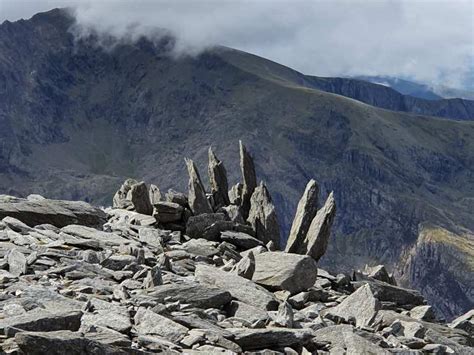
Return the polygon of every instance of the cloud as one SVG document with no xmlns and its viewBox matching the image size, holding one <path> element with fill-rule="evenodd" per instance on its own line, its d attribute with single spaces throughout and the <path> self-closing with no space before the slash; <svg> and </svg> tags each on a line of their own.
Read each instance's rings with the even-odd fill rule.
<svg viewBox="0 0 474 355">
<path fill-rule="evenodd" d="M 91 30 L 128 38 L 140 35 L 155 36 L 157 28 L 166 29 L 177 37 L 176 52 L 195 54 L 212 45 L 221 44 L 251 52 L 284 64 L 308 74 L 324 76 L 361 75 L 388 75 L 414 79 L 435 85 L 440 84 L 459 86 L 472 68 L 474 60 L 474 0 L 400 0 L 345 1 L 331 0 L 156 0 L 62 0 L 0 0 L 0 20 L 7 18 L 13 20 L 55 7 L 74 6 L 78 24 L 83 31 Z"/>
</svg>

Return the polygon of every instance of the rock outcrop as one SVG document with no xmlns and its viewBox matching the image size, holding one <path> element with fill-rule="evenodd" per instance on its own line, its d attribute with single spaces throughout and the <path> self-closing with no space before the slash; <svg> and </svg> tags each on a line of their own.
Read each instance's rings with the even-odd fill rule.
<svg viewBox="0 0 474 355">
<path fill-rule="evenodd" d="M 210 147 L 208 152 L 209 162 L 208 171 L 209 175 L 210 189 L 216 210 L 220 207 L 227 206 L 230 204 L 228 193 L 229 188 L 228 187 L 227 174 L 224 166 L 222 162 L 218 159 Z"/>
<path fill-rule="evenodd" d="M 206 192 L 205 191 L 199 174 L 195 165 L 193 161 L 189 159 L 185 159 L 189 176 L 189 181 L 188 186 L 189 188 L 188 201 L 191 211 L 196 215 L 206 213 L 212 213 L 213 211 L 206 196 Z"/>
<path fill-rule="evenodd" d="M 240 166 L 243 179 L 241 194 L 240 196 L 243 216 L 245 220 L 249 216 L 249 212 L 251 207 L 251 198 L 257 185 L 257 181 L 254 163 L 253 159 L 241 141 L 239 141 L 240 155 Z M 238 198 L 234 198 L 235 201 Z M 236 189 L 238 192 L 238 187 Z"/>
<path fill-rule="evenodd" d="M 317 259 L 323 254 L 329 239 L 331 222 L 335 212 L 332 194 L 324 207 L 315 215 L 314 208 L 298 208 L 303 215 L 292 244 L 306 246 L 297 253 L 275 251 L 271 234 L 261 234 L 257 225 L 230 217 L 225 211 L 230 207 L 242 207 L 223 200 L 218 213 L 205 209 L 211 207 L 194 165 L 189 165 L 191 178 L 189 202 L 183 193 L 169 192 L 164 202 L 154 193 L 147 193 L 144 183 L 125 183 L 114 198 L 114 208 L 98 209 L 87 205 L 34 198 L 42 207 L 20 199 L 15 208 L 7 209 L 0 223 L 0 254 L 2 267 L 0 271 L 0 345 L 5 354 L 151 354 L 155 353 L 300 354 L 348 353 L 353 354 L 387 354 L 472 353 L 473 340 L 472 333 L 473 316 L 472 311 L 448 324 L 438 321 L 419 292 L 398 287 L 385 267 L 378 266 L 348 275 L 332 275 L 317 267 Z M 271 201 L 265 186 L 256 188 L 250 201 L 250 214 L 267 227 Z M 94 227 L 78 224 L 72 213 L 65 219 L 63 209 L 49 209 L 45 223 L 38 224 L 40 211 L 59 205 L 80 207 L 89 213 L 86 221 L 94 221 Z M 149 214 L 148 204 L 154 207 L 153 216 Z"/>
</svg>

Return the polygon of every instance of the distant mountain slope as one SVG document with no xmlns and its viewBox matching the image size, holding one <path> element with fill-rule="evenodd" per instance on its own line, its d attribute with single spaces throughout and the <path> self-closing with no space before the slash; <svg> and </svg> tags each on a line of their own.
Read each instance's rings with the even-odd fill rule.
<svg viewBox="0 0 474 355">
<path fill-rule="evenodd" d="M 109 205 L 112 195 L 125 177 L 133 177 L 157 184 L 162 189 L 179 186 L 186 191 L 185 166 L 180 157 L 185 155 L 195 159 L 204 178 L 208 146 L 212 144 L 221 160 L 230 165 L 230 182 L 237 182 L 238 139 L 242 139 L 254 154 L 259 175 L 269 184 L 284 230 L 288 230 L 291 216 L 308 180 L 314 178 L 321 182 L 322 200 L 333 189 L 338 207 L 333 240 L 322 264 L 339 269 L 383 262 L 400 274 L 410 286 L 426 290 L 431 278 L 423 277 L 438 270 L 407 255 L 416 254 L 421 224 L 432 224 L 458 235 L 472 236 L 474 228 L 474 122 L 451 120 L 383 110 L 345 97 L 317 90 L 317 83 L 326 79 L 308 77 L 272 62 L 243 52 L 220 48 L 197 57 L 174 60 L 166 53 L 166 43 L 154 44 L 144 40 L 103 51 L 92 39 L 76 42 L 68 30 L 73 20 L 58 10 L 34 16 L 31 20 L 0 25 L 0 193 L 23 195 L 36 192 L 52 198 L 80 199 Z M 471 272 L 459 263 L 450 270 L 450 282 L 462 286 L 454 290 L 448 283 L 438 282 L 439 293 L 427 292 L 428 299 L 448 318 L 473 307 L 473 281 L 459 275 Z M 393 90 L 372 91 L 380 86 L 366 83 L 380 104 L 392 102 Z M 420 109 L 448 114 L 430 101 L 415 101 Z M 416 261 L 417 271 L 407 277 L 410 264 Z M 448 109 L 454 100 L 442 100 Z M 463 259 L 467 253 L 452 253 Z M 453 240 L 440 238 L 439 243 Z"/>
<path fill-rule="evenodd" d="M 356 76 L 355 79 L 366 81 L 390 87 L 402 94 L 425 99 L 432 100 L 436 100 L 444 98 L 458 98 L 470 100 L 474 100 L 474 92 L 472 92 L 465 90 L 456 89 L 440 85 L 433 87 L 428 86 L 428 85 L 415 82 L 387 76 Z"/>
<path fill-rule="evenodd" d="M 316 89 L 348 97 L 378 107 L 391 110 L 439 117 L 463 120 L 474 120 L 474 100 L 452 99 L 429 100 L 402 94 L 390 87 L 361 80 L 345 78 L 327 78 L 304 75 L 291 69 L 263 58 L 257 57 L 244 52 L 233 50 L 223 54 L 230 62 L 243 69 L 268 79 L 277 81 L 282 84 L 293 85 Z"/>
</svg>

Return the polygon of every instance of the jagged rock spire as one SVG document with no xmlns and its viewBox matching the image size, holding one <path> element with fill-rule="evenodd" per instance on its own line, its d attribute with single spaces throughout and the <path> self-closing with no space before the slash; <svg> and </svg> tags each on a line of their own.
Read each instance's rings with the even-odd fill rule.
<svg viewBox="0 0 474 355">
<path fill-rule="evenodd" d="M 331 192 L 323 207 L 318 211 L 310 226 L 304 242 L 307 246 L 307 250 L 306 254 L 312 256 L 317 261 L 323 256 L 327 248 L 332 225 L 336 211 L 336 206 L 333 194 L 333 192 Z"/>
<path fill-rule="evenodd" d="M 194 162 L 190 159 L 185 158 L 186 163 L 189 176 L 189 186 L 188 201 L 190 208 L 194 215 L 197 215 L 205 213 L 211 213 L 213 212 L 210 204 L 206 196 L 205 190 L 202 183 L 200 176 Z"/>
<path fill-rule="evenodd" d="M 149 192 L 149 196 L 151 204 L 153 205 L 161 201 L 162 199 L 161 191 L 159 189 L 156 185 L 152 184 L 150 184 Z"/>
<path fill-rule="evenodd" d="M 294 218 L 286 246 L 285 251 L 290 253 L 305 254 L 306 252 L 306 245 L 304 245 L 304 241 L 312 221 L 316 215 L 317 212 L 319 188 L 315 180 L 311 179 L 308 183 L 304 192 L 298 204 L 297 210 Z"/>
<path fill-rule="evenodd" d="M 264 243 L 273 242 L 276 248 L 279 249 L 280 241 L 280 228 L 274 205 L 273 204 L 268 190 L 262 181 L 259 186 L 255 188 L 251 198 L 251 207 L 249 212 L 249 216 L 247 220 L 252 226 L 256 233 L 256 237 Z"/>
<path fill-rule="evenodd" d="M 240 166 L 243 178 L 242 200 L 241 204 L 242 208 L 242 213 L 245 219 L 248 217 L 250 208 L 250 200 L 255 189 L 257 185 L 256 173 L 254 164 L 253 159 L 241 141 L 239 141 L 240 153 Z"/>
<path fill-rule="evenodd" d="M 228 193 L 228 183 L 226 170 L 222 162 L 217 158 L 210 146 L 208 153 L 209 158 L 209 162 L 208 171 L 211 191 L 216 209 L 220 207 L 227 206 L 230 204 Z"/>
</svg>

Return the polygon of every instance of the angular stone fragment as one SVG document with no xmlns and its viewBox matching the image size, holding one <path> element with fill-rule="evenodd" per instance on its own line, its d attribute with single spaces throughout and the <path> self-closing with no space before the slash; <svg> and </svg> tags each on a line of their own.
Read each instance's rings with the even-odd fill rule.
<svg viewBox="0 0 474 355">
<path fill-rule="evenodd" d="M 82 312 L 78 311 L 66 310 L 60 309 L 56 311 L 50 311 L 39 309 L 28 312 L 16 316 L 0 319 L 0 334 L 5 335 L 8 328 L 27 331 L 44 331 L 67 330 L 78 330 L 81 322 Z M 13 335 L 11 332 L 9 334 Z"/>
<path fill-rule="evenodd" d="M 192 238 L 202 238 L 206 230 L 210 228 L 214 224 L 217 222 L 224 221 L 226 220 L 226 216 L 222 213 L 205 213 L 197 216 L 193 216 L 188 219 L 186 226 L 186 234 Z"/>
<path fill-rule="evenodd" d="M 293 326 L 294 317 L 293 310 L 291 306 L 287 301 L 283 301 L 280 305 L 276 316 L 274 321 L 274 325 L 288 328 L 292 328 Z"/>
<path fill-rule="evenodd" d="M 0 195 L 0 219 L 10 216 L 30 226 L 34 226 L 44 224 L 50 224 L 60 228 L 70 224 L 77 224 L 89 226 L 102 226 L 106 220 L 106 214 L 100 209 L 92 206 L 86 202 L 76 201 L 48 200 L 48 199 L 32 201 L 5 195 Z"/>
<path fill-rule="evenodd" d="M 103 327 L 111 329 L 121 333 L 128 333 L 132 326 L 128 309 L 96 298 L 91 298 L 88 307 L 88 312 L 85 312 L 82 317 L 81 322 L 83 327 L 91 327 L 89 326 Z"/>
<path fill-rule="evenodd" d="M 364 281 L 362 282 L 358 282 L 352 283 L 357 287 L 363 285 L 368 284 L 377 299 L 384 302 L 393 302 L 400 306 L 407 305 L 423 305 L 425 302 L 424 298 L 418 291 L 404 288 L 378 281 Z"/>
<path fill-rule="evenodd" d="M 325 204 L 317 213 L 310 226 L 306 237 L 304 243 L 307 247 L 306 254 L 312 256 L 317 262 L 325 254 L 328 244 L 332 225 L 336 211 L 336 207 L 332 191 Z"/>
<path fill-rule="evenodd" d="M 148 271 L 147 275 L 144 280 L 143 285 L 146 289 L 162 285 L 163 283 L 161 268 L 157 265 L 156 265 L 149 271 Z"/>
<path fill-rule="evenodd" d="M 326 317 L 327 317 L 336 321 L 351 322 L 355 319 L 355 324 L 359 327 L 367 326 L 371 325 L 381 307 L 380 303 L 374 295 L 369 285 L 366 285 L 361 287 L 342 301 L 338 306 L 330 309 L 326 312 Z"/>
<path fill-rule="evenodd" d="M 129 207 L 133 207 L 131 202 L 128 198 L 128 193 L 133 185 L 138 183 L 139 182 L 134 179 L 126 179 L 120 188 L 115 194 L 113 198 L 113 207 L 116 208 L 125 209 Z"/>
<path fill-rule="evenodd" d="M 153 207 L 150 201 L 149 193 L 146 184 L 142 181 L 131 186 L 127 194 L 127 199 L 131 201 L 133 205 L 136 212 L 147 215 L 152 215 L 153 211 Z"/>
<path fill-rule="evenodd" d="M 219 250 L 216 247 L 217 243 L 208 241 L 205 239 L 198 238 L 200 239 L 192 239 L 185 243 L 183 245 L 184 250 L 191 254 L 206 257 L 211 257 L 218 254 Z"/>
<path fill-rule="evenodd" d="M 233 185 L 229 191 L 228 193 L 230 202 L 233 205 L 239 206 L 239 208 L 242 204 L 242 195 L 243 187 L 242 183 L 238 183 L 234 185 Z"/>
<path fill-rule="evenodd" d="M 254 164 L 253 159 L 247 151 L 241 140 L 239 141 L 240 155 L 240 166 L 242 174 L 243 179 L 243 183 L 241 197 L 242 212 L 244 219 L 248 218 L 251 205 L 251 198 L 257 185 L 256 173 Z"/>
<path fill-rule="evenodd" d="M 234 268 L 234 272 L 238 275 L 247 279 L 251 280 L 255 271 L 255 257 L 253 253 L 254 252 L 250 252 L 237 263 Z"/>
<path fill-rule="evenodd" d="M 389 274 L 384 265 L 379 265 L 371 267 L 370 267 L 366 265 L 364 272 L 368 277 L 377 280 L 391 284 L 394 284 L 393 279 Z"/>
<path fill-rule="evenodd" d="M 297 208 L 285 249 L 286 252 L 300 254 L 305 254 L 307 249 L 307 245 L 304 245 L 305 239 L 312 221 L 316 215 L 318 206 L 319 187 L 315 180 L 311 179 L 308 183 L 304 192 L 298 204 Z"/>
<path fill-rule="evenodd" d="M 15 335 L 15 341 L 24 354 L 35 355 L 53 354 L 84 355 L 92 354 L 96 355 L 103 354 L 125 355 L 130 353 L 118 347 L 90 338 L 79 332 L 73 332 L 66 330 L 60 331 L 53 331 L 47 332 L 43 331 L 35 332 L 20 332 Z"/>
<path fill-rule="evenodd" d="M 262 287 L 257 285 L 251 281 L 237 275 L 206 265 L 197 265 L 196 267 L 195 274 L 200 283 L 215 287 L 229 292 L 235 299 L 264 310 L 269 310 L 274 309 L 276 305 L 276 301 L 273 295 Z"/>
<path fill-rule="evenodd" d="M 259 246 L 264 246 L 263 242 L 257 239 L 246 233 L 229 231 L 223 231 L 220 236 L 221 240 L 228 242 L 243 250 L 247 250 Z"/>
<path fill-rule="evenodd" d="M 436 321 L 436 316 L 434 312 L 432 307 L 428 305 L 423 305 L 412 308 L 409 312 L 410 317 L 415 319 L 429 322 L 433 322 Z"/>
<path fill-rule="evenodd" d="M 238 301 L 232 301 L 226 308 L 228 315 L 233 317 L 240 318 L 246 320 L 251 323 L 258 322 L 256 321 L 261 321 L 265 322 L 269 317 L 267 311 L 261 309 L 250 305 L 246 303 Z"/>
<path fill-rule="evenodd" d="M 185 159 L 189 176 L 189 181 L 188 186 L 189 190 L 188 195 L 188 201 L 190 208 L 194 215 L 197 215 L 205 213 L 213 213 L 212 209 L 206 196 L 206 193 L 201 180 L 200 176 L 194 163 L 191 159 Z"/>
<path fill-rule="evenodd" d="M 224 166 L 222 162 L 218 160 L 211 147 L 210 147 L 208 152 L 209 162 L 208 171 L 209 175 L 209 179 L 211 190 L 216 210 L 220 207 L 226 206 L 230 204 L 228 193 L 228 187 L 227 174 Z"/>
<path fill-rule="evenodd" d="M 162 200 L 161 192 L 157 186 L 153 184 L 150 184 L 149 193 L 149 199 L 152 205 L 154 205 L 158 203 Z"/>
<path fill-rule="evenodd" d="M 6 217 L 0 222 L 10 229 L 15 232 L 17 232 L 23 234 L 27 234 L 32 231 L 33 231 L 33 229 L 24 223 L 17 219 L 12 217 Z"/>
<path fill-rule="evenodd" d="M 317 276 L 317 263 L 309 256 L 280 252 L 266 252 L 255 256 L 256 267 L 255 272 L 252 278 L 253 281 L 272 290 L 286 290 L 293 294 L 303 291 L 313 286 Z"/>
<path fill-rule="evenodd" d="M 281 348 L 287 346 L 303 346 L 311 340 L 313 336 L 313 332 L 308 329 L 296 329 L 274 328 L 257 329 L 239 328 L 228 328 L 227 330 L 235 336 L 234 341 L 241 346 L 244 351 L 256 349 L 275 348 Z"/>
<path fill-rule="evenodd" d="M 254 192 L 251 198 L 251 205 L 247 221 L 251 224 L 256 233 L 256 238 L 260 240 L 266 245 L 269 241 L 273 242 L 276 248 L 279 249 L 280 241 L 280 228 L 275 208 L 273 204 L 269 193 L 266 187 L 262 182 L 258 187 L 254 189 Z"/>
<path fill-rule="evenodd" d="M 231 296 L 229 292 L 218 288 L 193 282 L 180 284 L 174 283 L 156 287 L 148 294 L 159 302 L 164 302 L 165 298 L 168 299 L 172 302 L 179 301 L 182 303 L 190 304 L 195 307 L 206 309 L 207 308 L 218 308 L 230 302 Z"/>
<path fill-rule="evenodd" d="M 8 252 L 7 256 L 7 260 L 9 268 L 9 272 L 14 275 L 16 276 L 20 276 L 21 275 L 26 274 L 28 265 L 27 260 L 23 253 L 22 253 L 15 249 L 13 249 Z"/>
<path fill-rule="evenodd" d="M 164 223 L 176 222 L 181 220 L 184 209 L 182 206 L 176 203 L 165 201 L 159 201 L 154 204 L 155 212 L 154 216 L 159 222 Z"/>
<path fill-rule="evenodd" d="M 134 318 L 136 331 L 142 335 L 156 335 L 161 336 L 170 341 L 176 343 L 183 339 L 189 329 L 171 320 L 148 309 L 143 308 L 139 308 Z"/>
<path fill-rule="evenodd" d="M 473 309 L 453 320 L 449 325 L 449 327 L 466 331 L 472 337 L 474 337 L 474 309 Z"/>
</svg>

